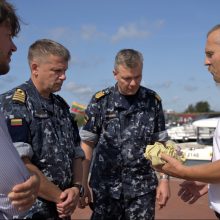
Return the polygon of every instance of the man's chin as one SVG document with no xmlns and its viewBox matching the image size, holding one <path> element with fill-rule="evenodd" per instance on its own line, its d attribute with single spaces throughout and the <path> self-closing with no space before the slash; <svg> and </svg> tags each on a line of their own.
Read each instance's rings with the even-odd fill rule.
<svg viewBox="0 0 220 220">
<path fill-rule="evenodd" d="M 11 67 L 4 65 L 6 66 L 0 66 L 0 75 L 4 75 L 8 73 L 10 68 Z"/>
</svg>

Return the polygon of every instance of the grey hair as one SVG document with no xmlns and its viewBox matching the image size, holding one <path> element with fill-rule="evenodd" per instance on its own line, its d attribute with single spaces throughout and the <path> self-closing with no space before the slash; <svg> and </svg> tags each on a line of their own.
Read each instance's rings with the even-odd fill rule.
<svg viewBox="0 0 220 220">
<path fill-rule="evenodd" d="M 139 65 L 141 65 L 141 69 L 143 66 L 143 55 L 138 51 L 131 49 L 123 49 L 119 51 L 116 56 L 115 59 L 114 69 L 117 70 L 118 66 L 121 65 L 122 65 L 129 68 L 134 68 L 138 66 Z"/>
<path fill-rule="evenodd" d="M 220 24 L 215 25 L 213 28 L 211 28 L 207 34 L 207 37 L 213 32 L 217 30 L 220 30 Z"/>
<path fill-rule="evenodd" d="M 62 45 L 61 44 L 49 39 L 41 39 L 36 41 L 29 47 L 28 56 L 28 58 L 29 66 L 33 60 L 36 59 L 42 59 L 47 56 L 49 55 L 53 55 L 61 57 L 66 61 L 68 61 L 72 58 L 71 57 L 69 50 Z"/>
</svg>

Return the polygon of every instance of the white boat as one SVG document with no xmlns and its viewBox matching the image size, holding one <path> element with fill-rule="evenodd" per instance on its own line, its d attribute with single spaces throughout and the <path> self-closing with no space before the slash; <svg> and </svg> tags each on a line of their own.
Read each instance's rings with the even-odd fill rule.
<svg viewBox="0 0 220 220">
<path fill-rule="evenodd" d="M 175 126 L 168 129 L 167 128 L 168 136 L 169 136 L 171 140 L 179 142 L 192 141 L 196 140 L 197 138 L 197 134 L 196 127 L 192 124 L 188 123 L 190 124 L 186 124 L 179 126 Z"/>
<path fill-rule="evenodd" d="M 195 142 L 188 142 L 177 144 L 180 146 L 188 161 L 192 160 L 205 161 L 211 161 L 212 157 L 212 150 L 213 152 L 212 146 L 212 142 L 214 131 L 217 125 L 217 123 L 220 118 L 220 117 L 215 117 L 217 118 L 211 118 L 198 120 L 192 123 L 192 124 L 196 129 L 197 137 L 197 141 Z"/>
<path fill-rule="evenodd" d="M 211 161 L 212 157 L 212 146 L 206 146 L 202 147 L 200 146 L 196 146 L 192 147 L 192 143 L 191 145 L 189 141 L 189 146 L 184 148 L 182 148 L 182 152 L 184 153 L 187 160 L 194 160 L 207 161 Z"/>
</svg>

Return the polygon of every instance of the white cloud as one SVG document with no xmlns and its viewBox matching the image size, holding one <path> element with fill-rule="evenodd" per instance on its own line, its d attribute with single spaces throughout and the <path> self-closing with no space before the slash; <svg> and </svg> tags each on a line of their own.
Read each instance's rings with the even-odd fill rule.
<svg viewBox="0 0 220 220">
<path fill-rule="evenodd" d="M 77 38 L 77 32 L 75 32 L 71 29 L 67 27 L 56 27 L 58 28 L 50 29 L 48 32 L 52 39 L 57 40 L 62 40 L 63 42 L 68 41 L 68 42 L 72 41 Z"/>
<path fill-rule="evenodd" d="M 70 92 L 73 93 L 77 94 L 81 96 L 85 96 L 90 95 L 93 93 L 92 89 L 87 86 L 83 85 L 77 85 L 76 83 L 72 82 L 67 82 L 69 83 L 65 84 L 64 88 L 65 90 Z"/>
<path fill-rule="evenodd" d="M 87 40 L 95 39 L 100 37 L 104 37 L 106 35 L 103 33 L 98 31 L 95 25 L 83 25 L 81 28 L 80 34 L 82 38 L 82 39 Z"/>
<path fill-rule="evenodd" d="M 144 27 L 139 27 L 139 25 L 132 23 L 134 24 L 129 24 L 124 26 L 120 26 L 115 34 L 111 37 L 111 41 L 114 43 L 120 41 L 124 39 L 144 38 L 148 37 L 150 34 L 150 32 Z"/>
</svg>

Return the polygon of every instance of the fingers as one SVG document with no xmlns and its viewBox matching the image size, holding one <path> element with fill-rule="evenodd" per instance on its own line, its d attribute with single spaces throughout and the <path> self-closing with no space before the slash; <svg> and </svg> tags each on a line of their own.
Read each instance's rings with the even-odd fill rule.
<svg viewBox="0 0 220 220">
<path fill-rule="evenodd" d="M 91 203 L 91 197 L 89 196 L 83 196 L 85 197 L 81 197 L 79 200 L 79 202 L 78 207 L 82 209 L 83 209 L 90 204 L 88 203 Z"/>
<path fill-rule="evenodd" d="M 8 196 L 11 201 L 13 206 L 14 206 L 19 210 L 23 211 L 28 209 L 33 205 L 36 200 L 39 188 L 39 184 L 40 184 L 39 178 L 35 175 L 33 175 L 26 181 L 20 184 L 15 185 L 12 190 L 8 195 Z"/>
<path fill-rule="evenodd" d="M 11 201 L 12 201 L 12 205 L 15 207 L 20 211 L 24 211 L 28 209 L 35 203 L 37 196 L 33 194 L 32 193 L 29 197 L 29 192 L 28 194 L 24 194 L 11 192 L 8 196 Z"/>
<path fill-rule="evenodd" d="M 30 191 L 37 193 L 39 189 L 40 181 L 38 176 L 36 175 L 31 175 L 29 179 L 22 183 L 18 184 L 13 187 L 12 191 L 17 193 L 21 192 Z"/>
<path fill-rule="evenodd" d="M 171 157 L 164 153 L 161 153 L 160 156 L 160 158 L 167 162 L 172 158 L 173 157 Z"/>
</svg>

